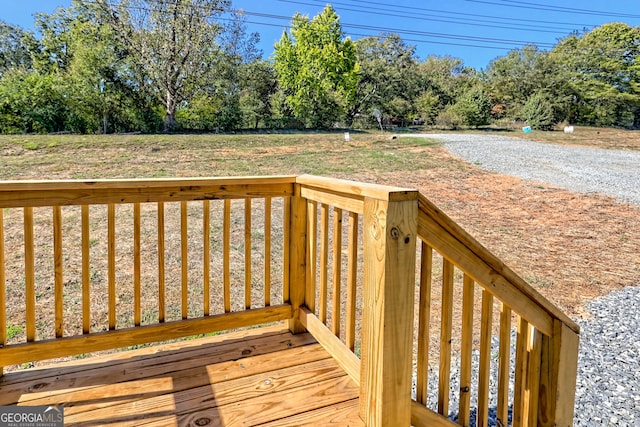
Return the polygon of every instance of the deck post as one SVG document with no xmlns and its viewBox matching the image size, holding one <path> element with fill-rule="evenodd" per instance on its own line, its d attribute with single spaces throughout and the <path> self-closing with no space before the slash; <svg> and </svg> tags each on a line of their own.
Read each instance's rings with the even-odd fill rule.
<svg viewBox="0 0 640 427">
<path fill-rule="evenodd" d="M 568 427 L 573 425 L 579 344 L 579 335 L 561 321 L 556 319 L 553 325 L 553 333 L 551 337 L 543 336 L 539 393 L 538 426 L 549 426 Z"/>
<path fill-rule="evenodd" d="M 284 266 L 289 269 L 289 282 L 290 301 L 293 311 L 293 317 L 288 322 L 290 331 L 295 334 L 305 332 L 306 329 L 299 320 L 299 308 L 305 304 L 306 272 L 307 229 L 307 204 L 305 199 L 300 196 L 301 188 L 299 184 L 294 184 L 294 193 L 291 199 L 290 207 L 289 240 L 289 266 Z"/>
<path fill-rule="evenodd" d="M 413 307 L 415 276 L 417 225 L 417 193 L 403 191 L 389 193 L 387 200 L 365 198 L 364 203 L 363 245 L 364 249 L 364 266 L 361 367 L 360 384 L 360 416 L 367 426 L 411 426 L 411 410 Z"/>
</svg>

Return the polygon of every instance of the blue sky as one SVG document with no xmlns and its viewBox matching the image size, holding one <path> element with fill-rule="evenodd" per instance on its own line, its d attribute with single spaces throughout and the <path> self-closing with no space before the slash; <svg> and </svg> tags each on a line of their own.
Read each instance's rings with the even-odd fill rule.
<svg viewBox="0 0 640 427">
<path fill-rule="evenodd" d="M 290 18 L 297 12 L 313 17 L 321 11 L 327 3 L 331 3 L 340 16 L 344 31 L 354 39 L 386 31 L 399 33 L 409 44 L 416 46 L 418 58 L 423 59 L 429 55 L 449 55 L 460 58 L 468 65 L 478 69 L 486 67 L 491 60 L 527 43 L 536 43 L 541 49 L 548 49 L 573 30 L 579 31 L 609 22 L 624 22 L 632 26 L 640 26 L 640 0 L 585 0 L 578 2 L 574 0 L 444 0 L 437 1 L 393 0 L 339 0 L 332 2 L 324 0 L 233 0 L 233 7 L 245 10 L 249 30 L 261 33 L 261 48 L 266 58 L 272 54 L 274 42 L 278 40 L 290 22 Z M 27 29 L 33 28 L 33 13 L 40 12 L 50 13 L 58 6 L 68 7 L 71 0 L 0 0 L 0 19 Z"/>
</svg>

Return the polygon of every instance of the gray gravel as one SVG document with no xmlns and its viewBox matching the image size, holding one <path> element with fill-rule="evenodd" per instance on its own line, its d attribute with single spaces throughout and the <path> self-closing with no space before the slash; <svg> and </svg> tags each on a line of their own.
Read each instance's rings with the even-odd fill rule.
<svg viewBox="0 0 640 427">
<path fill-rule="evenodd" d="M 469 162 L 487 170 L 545 183 L 574 191 L 586 193 L 594 192 L 607 194 L 624 201 L 640 205 L 640 152 L 636 151 L 613 150 L 540 143 L 523 139 L 490 135 L 464 134 L 430 134 L 424 136 L 446 142 L 445 146 L 451 153 L 464 159 Z"/>
<path fill-rule="evenodd" d="M 588 306 L 590 316 L 577 321 L 581 328 L 581 336 L 574 420 L 574 426 L 625 426 L 640 427 L 640 341 L 637 336 L 640 329 L 640 288 L 628 287 L 591 302 Z M 544 144 L 521 139 L 487 135 L 428 134 L 423 136 L 444 141 L 447 149 L 452 153 L 484 169 L 540 182 L 578 192 L 588 193 L 595 192 L 609 195 L 629 203 L 640 205 L 640 152 Z M 451 394 L 451 418 L 456 419 L 457 395 Z M 437 372 L 430 372 L 430 390 L 437 389 Z M 459 384 L 459 372 L 452 372 L 452 385 Z M 437 404 L 437 396 L 430 396 L 430 408 Z M 495 408 L 497 396 L 491 396 L 490 405 Z M 478 356 L 474 355 L 474 368 L 478 362 Z M 492 367 L 492 372 L 497 372 L 497 365 Z M 495 426 L 495 419 L 490 419 L 490 424 Z M 491 354 L 498 353 L 496 346 Z M 492 360 L 493 366 L 498 360 Z M 477 384 L 477 377 L 472 382 Z"/>
</svg>

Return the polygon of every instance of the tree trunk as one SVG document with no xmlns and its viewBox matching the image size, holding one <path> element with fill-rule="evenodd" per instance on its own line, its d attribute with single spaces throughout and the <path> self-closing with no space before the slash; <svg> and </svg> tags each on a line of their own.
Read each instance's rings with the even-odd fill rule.
<svg viewBox="0 0 640 427">
<path fill-rule="evenodd" d="M 163 128 L 164 132 L 171 132 L 175 130 L 177 126 L 177 122 L 175 117 L 176 111 L 176 102 L 174 97 L 169 90 L 167 90 L 165 107 L 166 105 L 166 113 L 164 121 L 164 126 Z"/>
</svg>

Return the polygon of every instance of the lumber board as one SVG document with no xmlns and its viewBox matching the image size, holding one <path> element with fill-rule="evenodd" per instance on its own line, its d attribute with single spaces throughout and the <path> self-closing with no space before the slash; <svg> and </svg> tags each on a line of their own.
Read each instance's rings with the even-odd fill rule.
<svg viewBox="0 0 640 427">
<path fill-rule="evenodd" d="M 0 181 L 0 208 L 13 207 L 32 207 L 41 206 L 134 203 L 200 200 L 236 199 L 291 196 L 295 177 L 237 177 L 235 178 L 209 178 L 195 179 L 189 178 L 157 179 L 103 180 L 81 181 L 67 180 L 45 181 Z"/>
<path fill-rule="evenodd" d="M 459 425 L 455 423 L 444 416 L 432 411 L 423 405 L 415 401 L 411 401 L 411 425 L 415 427 L 455 427 Z"/>
<path fill-rule="evenodd" d="M 0 357 L 7 365 L 74 355 L 117 348 L 202 334 L 242 327 L 252 326 L 277 321 L 285 320 L 292 317 L 292 310 L 289 304 L 273 306 L 232 313 L 216 315 L 204 318 L 182 320 L 151 325 L 94 333 L 86 335 L 60 338 L 7 346 L 0 348 Z"/>
<path fill-rule="evenodd" d="M 356 197 L 368 198 L 386 201 L 397 201 L 416 200 L 418 192 L 413 189 L 358 182 L 341 179 L 321 177 L 309 175 L 296 176 L 296 183 L 300 184 L 307 188 L 316 188 L 324 192 L 330 192 L 336 194 L 341 193 L 350 197 L 358 196 Z"/>
<path fill-rule="evenodd" d="M 204 366 L 217 364 L 218 380 L 236 377 L 242 373 L 235 370 L 238 366 L 242 366 L 242 371 L 248 374 L 260 372 L 253 366 L 257 364 L 273 363 L 280 367 L 281 350 L 292 350 L 298 360 L 312 361 L 328 357 L 317 351 L 321 348 L 310 334 L 292 335 L 280 326 L 276 328 L 259 328 L 266 331 L 254 330 L 249 332 L 229 334 L 235 338 L 224 340 L 205 338 L 94 357 L 75 361 L 65 362 L 49 367 L 5 374 L 0 384 L 0 404 L 30 403 L 45 398 L 66 399 L 61 396 L 94 388 L 99 392 L 106 385 L 159 377 L 180 370 L 198 369 L 201 376 L 200 365 Z"/>
<path fill-rule="evenodd" d="M 295 427 L 307 425 L 312 425 L 316 427 L 346 426 L 355 427 L 365 427 L 364 423 L 358 414 L 358 399 L 353 399 L 341 403 L 326 407 L 267 423 L 261 425 L 261 427 Z"/>
</svg>

